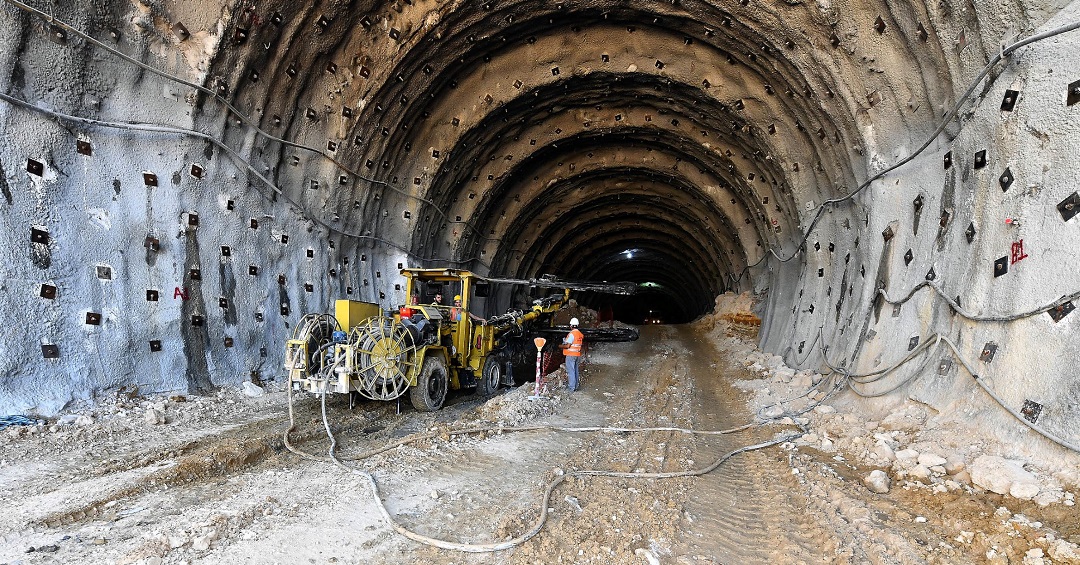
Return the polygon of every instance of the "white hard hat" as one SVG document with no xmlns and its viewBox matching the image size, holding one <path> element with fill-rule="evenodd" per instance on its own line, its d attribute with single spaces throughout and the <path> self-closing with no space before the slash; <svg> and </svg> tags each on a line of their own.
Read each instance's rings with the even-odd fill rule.
<svg viewBox="0 0 1080 565">
<path fill-rule="evenodd" d="M 579 320 L 575 317 L 570 320 L 570 326 L 578 326 L 579 324 Z"/>
</svg>

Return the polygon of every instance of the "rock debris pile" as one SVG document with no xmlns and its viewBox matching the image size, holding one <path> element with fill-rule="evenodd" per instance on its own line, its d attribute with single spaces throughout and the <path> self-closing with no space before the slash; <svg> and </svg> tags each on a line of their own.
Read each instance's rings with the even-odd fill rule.
<svg viewBox="0 0 1080 565">
<path fill-rule="evenodd" d="M 991 527 L 971 532 L 972 523 L 958 518 L 952 522 L 959 529 L 955 541 L 961 546 L 983 550 L 988 562 L 1005 563 L 1019 551 L 1025 564 L 1052 563 L 1080 563 L 1080 536 L 1075 533 L 1063 540 L 1048 524 L 1027 517 L 1037 513 L 1075 524 L 1077 515 L 1076 498 L 1080 485 L 1080 457 L 1063 449 L 1061 458 L 1041 458 L 1021 446 L 1007 444 L 971 425 L 957 421 L 912 398 L 875 403 L 864 401 L 847 392 L 839 375 L 789 367 L 781 357 L 761 352 L 727 322 L 731 310 L 719 310 L 698 324 L 758 379 L 741 381 L 735 384 L 752 394 L 751 404 L 761 421 L 800 426 L 807 433 L 786 447 L 791 452 L 828 460 L 832 466 L 844 465 L 869 491 L 884 496 L 909 496 L 940 497 L 939 504 L 948 505 L 959 499 L 977 501 L 996 513 Z M 750 305 L 729 298 L 724 303 L 734 308 L 748 310 Z"/>
</svg>

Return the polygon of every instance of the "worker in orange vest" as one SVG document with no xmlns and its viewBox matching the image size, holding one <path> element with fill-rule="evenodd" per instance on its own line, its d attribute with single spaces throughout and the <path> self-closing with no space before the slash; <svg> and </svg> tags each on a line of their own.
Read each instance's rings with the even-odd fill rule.
<svg viewBox="0 0 1080 565">
<path fill-rule="evenodd" d="M 457 322 L 461 320 L 464 310 L 462 307 L 462 300 L 461 295 L 456 295 L 454 298 L 454 304 L 450 310 L 450 318 L 452 322 Z M 480 323 L 482 325 L 486 325 L 486 320 L 468 311 L 469 318 L 476 322 Z"/>
<path fill-rule="evenodd" d="M 568 386 L 570 391 L 574 391 L 578 390 L 578 368 L 584 340 L 584 334 L 578 329 L 579 321 L 577 318 L 571 318 L 570 323 L 571 330 L 567 335 L 560 346 L 564 353 L 566 361 L 566 369 L 568 377 Z"/>
</svg>

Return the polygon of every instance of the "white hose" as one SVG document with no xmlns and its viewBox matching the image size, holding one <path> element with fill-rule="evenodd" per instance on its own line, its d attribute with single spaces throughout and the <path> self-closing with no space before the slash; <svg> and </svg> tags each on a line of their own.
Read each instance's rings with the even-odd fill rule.
<svg viewBox="0 0 1080 565">
<path fill-rule="evenodd" d="M 539 516 L 530 528 L 521 535 L 501 542 L 482 544 L 463 543 L 437 539 L 414 532 L 401 525 L 392 517 L 382 501 L 377 482 L 372 474 L 344 463 L 335 453 L 337 441 L 328 423 L 326 411 L 326 392 L 320 394 L 323 425 L 331 443 L 328 452 L 328 457 L 320 457 L 303 451 L 290 444 L 289 435 L 296 426 L 291 385 L 288 396 L 290 425 L 283 435 L 284 444 L 288 450 L 308 460 L 331 462 L 364 478 L 368 484 L 380 513 L 388 524 L 401 535 L 417 542 L 439 548 L 470 553 L 487 553 L 504 550 L 519 546 L 539 533 L 547 521 L 549 504 L 553 491 L 569 477 L 606 477 L 636 479 L 659 479 L 700 476 L 709 473 L 737 454 L 772 446 L 795 439 L 803 433 L 790 434 L 780 438 L 740 448 L 726 453 L 709 465 L 700 469 L 662 473 L 628 473 L 600 470 L 588 470 L 572 471 L 557 477 L 548 483 L 541 501 Z M 345 459 L 354 461 L 368 458 L 403 445 L 445 435 L 449 436 L 496 432 L 544 431 L 633 433 L 638 432 L 674 432 L 697 435 L 724 435 L 748 429 L 756 424 L 747 424 L 734 428 L 716 431 L 674 427 L 649 427 L 637 428 L 597 427 L 521 426 L 513 427 L 495 426 L 457 429 L 446 432 L 429 432 L 408 437 L 388 445 Z"/>
</svg>

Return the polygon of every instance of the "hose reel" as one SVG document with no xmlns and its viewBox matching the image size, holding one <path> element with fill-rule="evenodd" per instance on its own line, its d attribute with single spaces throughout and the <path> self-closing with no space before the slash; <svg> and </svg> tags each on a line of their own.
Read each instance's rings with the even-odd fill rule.
<svg viewBox="0 0 1080 565">
<path fill-rule="evenodd" d="M 412 333 L 403 325 L 392 318 L 380 317 L 372 317 L 353 328 L 349 335 L 350 354 L 349 367 L 357 381 L 357 391 L 364 397 L 375 400 L 395 400 L 404 394 L 410 385 L 410 376 L 414 374 L 417 363 L 417 345 Z"/>
<path fill-rule="evenodd" d="M 342 331 L 335 317 L 328 314 L 306 314 L 295 327 L 292 338 L 288 343 L 288 348 L 286 358 L 286 367 L 290 372 L 297 371 L 301 373 L 300 377 L 307 378 L 317 376 L 328 370 L 330 365 L 328 357 L 324 351 L 334 343 L 334 333 Z"/>
</svg>

